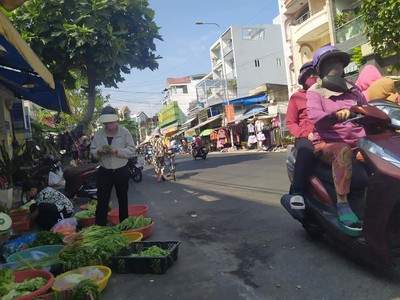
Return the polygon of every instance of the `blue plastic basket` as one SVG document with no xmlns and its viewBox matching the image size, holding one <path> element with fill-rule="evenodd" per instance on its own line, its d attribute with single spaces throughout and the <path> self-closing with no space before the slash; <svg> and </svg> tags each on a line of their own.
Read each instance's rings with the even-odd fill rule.
<svg viewBox="0 0 400 300">
<path fill-rule="evenodd" d="M 6 260 L 7 263 L 12 262 L 19 262 L 19 257 L 23 258 L 24 259 L 32 259 L 38 260 L 46 256 L 50 256 L 57 255 L 62 250 L 64 246 L 62 245 L 47 245 L 45 246 L 41 246 L 29 248 L 19 252 L 13 254 L 9 256 Z M 57 264 L 55 265 L 43 268 L 45 270 L 51 271 L 52 273 L 56 272 L 60 270 L 62 265 L 61 264 Z"/>
</svg>

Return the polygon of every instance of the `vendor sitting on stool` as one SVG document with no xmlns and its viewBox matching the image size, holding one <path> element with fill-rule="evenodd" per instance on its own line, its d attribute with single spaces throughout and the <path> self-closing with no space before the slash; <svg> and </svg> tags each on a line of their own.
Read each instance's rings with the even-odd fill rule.
<svg viewBox="0 0 400 300">
<path fill-rule="evenodd" d="M 74 214 L 74 207 L 71 201 L 62 193 L 50 187 L 44 187 L 40 181 L 26 181 L 23 186 L 23 192 L 25 192 L 30 199 L 35 199 L 35 204 L 30 205 L 31 217 L 36 223 L 41 230 L 50 230 L 59 220 L 70 217 Z"/>
</svg>

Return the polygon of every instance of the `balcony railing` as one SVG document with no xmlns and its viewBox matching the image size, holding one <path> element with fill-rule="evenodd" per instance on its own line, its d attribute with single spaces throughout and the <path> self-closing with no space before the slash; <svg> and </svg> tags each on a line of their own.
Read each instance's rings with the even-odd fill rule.
<svg viewBox="0 0 400 300">
<path fill-rule="evenodd" d="M 354 19 L 346 23 L 339 27 L 335 30 L 336 37 L 336 41 L 338 44 L 346 41 L 354 37 L 358 36 L 363 35 L 364 29 L 364 23 L 360 15 Z"/>
<path fill-rule="evenodd" d="M 292 25 L 296 26 L 301 24 L 310 18 L 314 15 L 321 11 L 322 11 L 325 6 L 326 5 L 322 5 L 315 8 L 302 15 L 298 18 L 292 22 Z"/>
</svg>

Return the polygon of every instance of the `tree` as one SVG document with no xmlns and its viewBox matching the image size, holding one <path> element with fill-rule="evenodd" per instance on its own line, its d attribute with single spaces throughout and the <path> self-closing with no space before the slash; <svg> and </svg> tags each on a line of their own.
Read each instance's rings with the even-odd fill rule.
<svg viewBox="0 0 400 300">
<path fill-rule="evenodd" d="M 153 20 L 154 16 L 154 11 L 148 7 L 148 0 L 31 0 L 9 15 L 11 20 L 31 47 L 49 68 L 56 78 L 62 81 L 69 87 L 75 87 L 75 80 L 70 71 L 79 72 L 87 81 L 88 104 L 82 123 L 85 127 L 90 123 L 94 112 L 96 93 L 96 87 L 102 85 L 106 87 L 115 87 L 124 80 L 122 73 L 129 74 L 132 67 L 142 70 L 147 68 L 154 70 L 159 66 L 157 61 L 160 57 L 155 55 L 156 48 L 154 39 L 163 40 L 158 32 L 159 28 Z"/>
<path fill-rule="evenodd" d="M 383 57 L 391 56 L 400 52 L 400 7 L 400 0 L 364 0 L 361 6 L 362 17 L 366 27 L 366 34 L 372 46 L 375 53 Z"/>
<path fill-rule="evenodd" d="M 65 130 L 68 128 L 74 127 L 83 122 L 88 105 L 88 98 L 84 86 L 88 85 L 86 81 L 74 75 L 76 82 L 76 89 L 67 89 L 66 92 L 67 97 L 69 100 L 72 113 L 73 114 L 69 115 L 64 113 L 57 113 L 47 110 L 40 109 L 36 111 L 36 116 L 37 114 L 40 123 L 43 118 L 47 117 L 51 117 L 61 120 L 57 127 L 61 131 Z M 96 114 L 94 114 L 92 119 L 96 120 L 99 116 L 101 110 L 109 100 L 109 95 L 104 97 L 101 93 L 100 89 L 96 88 L 95 103 Z M 89 132 L 93 128 L 89 125 L 94 122 L 90 122 L 88 126 Z"/>
</svg>

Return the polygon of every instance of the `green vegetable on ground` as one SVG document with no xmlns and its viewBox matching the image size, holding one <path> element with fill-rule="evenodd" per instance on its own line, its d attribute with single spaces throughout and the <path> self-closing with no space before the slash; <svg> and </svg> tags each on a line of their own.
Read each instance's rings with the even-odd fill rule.
<svg viewBox="0 0 400 300">
<path fill-rule="evenodd" d="M 75 217 L 77 220 L 86 219 L 90 217 L 91 217 L 95 216 L 95 211 L 87 210 L 82 210 L 82 211 L 75 213 Z"/>
<path fill-rule="evenodd" d="M 0 270 L 0 295 L 1 297 L 7 294 L 12 289 L 14 282 L 14 276 L 12 270 L 8 269 L 4 269 Z"/>
<path fill-rule="evenodd" d="M 62 240 L 64 236 L 63 234 L 49 231 L 41 231 L 37 233 L 36 238 L 31 244 L 30 246 L 33 247 L 45 245 L 58 245 L 62 244 Z"/>
<path fill-rule="evenodd" d="M 33 279 L 27 279 L 20 283 L 15 283 L 14 281 L 14 277 L 12 274 L 13 282 L 11 288 L 8 292 L 7 294 L 3 294 L 1 298 L 3 300 L 10 300 L 23 296 L 27 295 L 39 289 L 47 284 L 47 280 L 41 277 L 31 278 Z"/>
<path fill-rule="evenodd" d="M 99 292 L 97 283 L 94 281 L 89 279 L 85 279 L 77 284 L 73 289 L 73 293 L 72 300 L 85 300 L 88 294 L 91 294 L 93 299 L 95 300 L 100 298 L 100 294 Z"/>
<path fill-rule="evenodd" d="M 152 221 L 151 218 L 147 218 L 143 216 L 139 216 L 135 217 L 129 217 L 124 220 L 120 223 L 114 226 L 118 229 L 122 231 L 136 229 L 145 227 L 151 224 Z"/>
<path fill-rule="evenodd" d="M 163 257 L 167 255 L 168 255 L 169 251 L 161 248 L 155 245 L 153 245 L 147 249 L 138 253 L 134 253 L 130 255 L 132 256 L 145 257 Z"/>
</svg>

